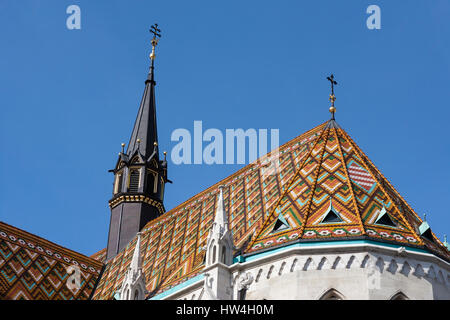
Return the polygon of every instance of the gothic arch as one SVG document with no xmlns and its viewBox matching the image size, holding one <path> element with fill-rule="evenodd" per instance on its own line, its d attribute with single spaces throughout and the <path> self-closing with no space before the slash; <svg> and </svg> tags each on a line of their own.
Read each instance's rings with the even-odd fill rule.
<svg viewBox="0 0 450 320">
<path fill-rule="evenodd" d="M 329 288 L 324 294 L 323 293 L 319 299 L 320 300 L 345 300 L 345 297 L 340 292 L 333 288 Z"/>
<path fill-rule="evenodd" d="M 225 245 L 222 245 L 221 254 L 221 259 L 220 259 L 223 264 L 227 264 L 227 260 L 228 260 L 226 255 L 227 251 L 227 249 Z"/>
<path fill-rule="evenodd" d="M 139 156 L 137 155 L 129 162 L 132 164 L 140 163 L 141 162 Z"/>
<path fill-rule="evenodd" d="M 213 239 L 209 245 L 207 252 L 208 256 L 207 257 L 208 264 L 210 265 L 215 263 L 216 247 L 215 239 L 214 241 Z"/>
<path fill-rule="evenodd" d="M 403 292 L 399 291 L 397 292 L 392 296 L 391 297 L 389 300 L 409 300 L 409 299 Z"/>
<path fill-rule="evenodd" d="M 211 260 L 212 258 L 211 262 L 213 265 L 216 261 L 217 251 L 217 247 L 214 243 L 213 245 L 212 257 Z"/>
<path fill-rule="evenodd" d="M 128 285 L 127 285 L 124 291 L 125 295 L 125 300 L 129 300 L 130 293 L 130 289 Z"/>
</svg>

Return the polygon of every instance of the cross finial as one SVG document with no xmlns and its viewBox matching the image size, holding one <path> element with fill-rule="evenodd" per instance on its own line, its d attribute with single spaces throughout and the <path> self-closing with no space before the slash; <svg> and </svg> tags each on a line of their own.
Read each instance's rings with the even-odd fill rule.
<svg viewBox="0 0 450 320">
<path fill-rule="evenodd" d="M 152 25 L 149 31 L 149 32 L 153 34 L 153 37 L 151 41 L 152 47 L 152 52 L 150 55 L 151 60 L 153 61 L 155 58 L 155 48 L 158 43 L 158 38 L 162 37 L 161 36 L 160 32 L 162 31 L 158 28 L 158 24 L 156 23 L 153 25 Z"/>
<path fill-rule="evenodd" d="M 336 119 L 335 118 L 334 115 L 336 111 L 336 109 L 334 105 L 336 98 L 334 94 L 334 85 L 337 85 L 337 83 L 334 79 L 334 75 L 332 73 L 327 79 L 331 84 L 331 93 L 329 99 L 330 100 L 332 104 L 329 110 L 332 114 L 332 120 Z"/>
<path fill-rule="evenodd" d="M 153 38 L 153 39 L 160 38 L 161 36 L 160 32 L 162 31 L 158 28 L 158 24 L 156 23 L 153 25 L 152 25 L 149 31 L 154 35 Z"/>
</svg>

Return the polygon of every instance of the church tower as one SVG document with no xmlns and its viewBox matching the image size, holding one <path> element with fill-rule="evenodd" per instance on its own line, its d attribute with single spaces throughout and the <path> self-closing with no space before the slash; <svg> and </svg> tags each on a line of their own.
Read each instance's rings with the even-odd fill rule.
<svg viewBox="0 0 450 320">
<path fill-rule="evenodd" d="M 149 221 L 159 216 L 165 212 L 163 203 L 164 195 L 164 189 L 166 182 L 170 182 L 167 178 L 167 169 L 166 152 L 164 152 L 164 159 L 160 160 L 158 144 L 156 115 L 154 65 L 155 51 L 161 32 L 156 23 L 149 31 L 153 33 L 150 71 L 146 80 L 144 92 L 129 143 L 126 152 L 124 150 L 125 144 L 122 144 L 122 150 L 119 154 L 115 168 L 109 171 L 114 173 L 113 196 L 109 202 L 111 213 L 107 247 L 107 260 L 111 259 L 125 247 L 145 225 Z"/>
</svg>

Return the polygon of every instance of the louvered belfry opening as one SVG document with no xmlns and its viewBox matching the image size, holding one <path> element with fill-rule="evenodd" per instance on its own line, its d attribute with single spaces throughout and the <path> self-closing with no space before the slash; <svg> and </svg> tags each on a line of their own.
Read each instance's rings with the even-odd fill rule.
<svg viewBox="0 0 450 320">
<path fill-rule="evenodd" d="M 140 174 L 138 169 L 132 169 L 130 173 L 130 177 L 129 190 L 130 193 L 137 193 L 139 188 L 139 186 Z"/>
</svg>

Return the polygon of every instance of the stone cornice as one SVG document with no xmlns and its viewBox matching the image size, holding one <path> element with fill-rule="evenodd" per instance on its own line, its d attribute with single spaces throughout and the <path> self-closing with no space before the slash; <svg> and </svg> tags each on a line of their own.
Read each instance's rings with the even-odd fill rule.
<svg viewBox="0 0 450 320">
<path fill-rule="evenodd" d="M 111 209 L 122 203 L 127 202 L 141 202 L 149 204 L 157 208 L 160 214 L 164 214 L 165 210 L 163 204 L 144 195 L 121 195 L 116 197 L 115 197 L 109 201 L 109 205 Z"/>
</svg>

